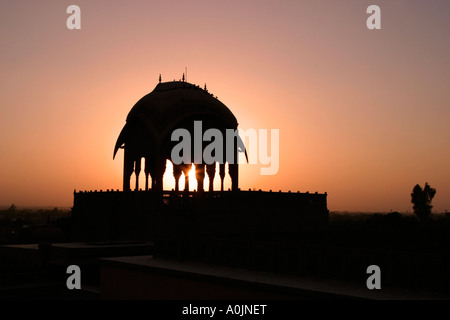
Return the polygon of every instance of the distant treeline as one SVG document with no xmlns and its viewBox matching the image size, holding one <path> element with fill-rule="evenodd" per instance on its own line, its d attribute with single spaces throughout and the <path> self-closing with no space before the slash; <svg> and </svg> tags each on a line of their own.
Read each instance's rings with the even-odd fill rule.
<svg viewBox="0 0 450 320">
<path fill-rule="evenodd" d="M 70 230 L 71 210 L 66 208 L 60 209 L 56 207 L 51 209 L 50 208 L 34 209 L 29 208 L 23 209 L 18 209 L 15 205 L 11 205 L 8 209 L 0 210 L 0 244 L 12 244 L 33 243 L 33 233 L 37 228 L 41 228 L 44 226 L 52 226 L 59 229 L 66 234 L 66 238 L 70 239 Z"/>
<path fill-rule="evenodd" d="M 0 210 L 0 225 L 3 222 L 11 222 L 20 221 L 31 224 L 43 224 L 51 222 L 56 220 L 60 218 L 66 218 L 70 216 L 71 210 L 66 208 L 62 209 L 56 207 L 43 209 L 45 208 L 34 209 L 30 208 L 19 209 L 14 205 L 12 205 L 7 209 Z"/>
<path fill-rule="evenodd" d="M 336 214 L 330 213 L 329 225 L 324 232 L 317 233 L 316 241 L 319 242 L 345 247 L 376 248 L 390 248 L 414 250 L 423 250 L 425 251 L 450 248 L 450 213 L 436 214 L 432 214 L 429 221 L 425 222 L 421 221 L 415 214 L 401 214 L 398 212 L 393 212 L 386 214 L 375 213 L 373 214 Z"/>
<path fill-rule="evenodd" d="M 419 248 L 427 250 L 433 248 L 450 248 L 450 213 L 432 214 L 430 221 L 423 223 L 415 214 L 394 212 L 387 213 L 345 212 L 330 212 L 328 226 L 319 228 L 307 228 L 301 233 L 294 235 L 297 244 L 305 244 L 328 245 L 347 247 L 384 248 L 394 247 L 415 249 Z M 16 244 L 33 242 L 32 235 L 35 230 L 43 226 L 49 226 L 57 228 L 64 232 L 67 241 L 71 240 L 71 209 L 64 208 L 60 209 L 56 207 L 51 209 L 19 209 L 13 205 L 7 209 L 0 210 L 0 244 Z"/>
</svg>

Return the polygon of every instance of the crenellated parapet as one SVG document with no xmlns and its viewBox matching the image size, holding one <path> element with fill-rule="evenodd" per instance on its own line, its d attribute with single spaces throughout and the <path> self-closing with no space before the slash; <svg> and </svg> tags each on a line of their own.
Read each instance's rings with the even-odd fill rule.
<svg viewBox="0 0 450 320">
<path fill-rule="evenodd" d="M 74 235 L 77 240 L 84 241 L 129 240 L 153 240 L 159 235 L 167 235 L 197 233 L 217 234 L 258 232 L 296 232 L 306 227 L 326 225 L 328 221 L 327 193 L 255 191 L 213 191 L 209 192 L 183 191 L 142 191 L 94 190 L 92 191 L 74 191 L 73 219 L 74 223 Z"/>
</svg>

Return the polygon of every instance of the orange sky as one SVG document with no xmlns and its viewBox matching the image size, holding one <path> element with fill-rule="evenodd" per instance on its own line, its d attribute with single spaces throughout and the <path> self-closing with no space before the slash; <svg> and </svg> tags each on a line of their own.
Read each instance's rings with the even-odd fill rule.
<svg viewBox="0 0 450 320">
<path fill-rule="evenodd" d="M 0 204 L 72 206 L 74 190 L 121 189 L 123 151 L 112 161 L 113 147 L 130 109 L 140 98 L 155 88 L 160 72 L 164 81 L 179 80 L 187 66 L 189 82 L 204 85 L 236 114 L 240 128 L 276 128 L 280 130 L 280 166 L 277 176 L 260 176 L 258 165 L 240 165 L 240 187 L 268 190 L 327 192 L 329 210 L 366 211 L 411 211 L 410 194 L 414 185 L 428 183 L 437 190 L 433 211 L 450 210 L 450 131 L 448 123 L 450 112 L 450 41 L 449 1 L 368 1 L 356 0 L 334 1 L 11 1 L 0 1 L 1 110 L 0 115 Z M 381 30 L 370 31 L 366 27 L 366 9 L 371 3 L 381 6 Z M 81 30 L 68 30 L 66 9 L 71 3 L 81 7 Z"/>
</svg>

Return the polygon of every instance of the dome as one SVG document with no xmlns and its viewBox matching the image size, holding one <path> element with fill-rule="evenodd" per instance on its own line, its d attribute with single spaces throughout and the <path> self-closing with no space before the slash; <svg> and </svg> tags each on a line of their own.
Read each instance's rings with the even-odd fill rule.
<svg viewBox="0 0 450 320">
<path fill-rule="evenodd" d="M 166 127 L 176 120 L 180 115 L 184 117 L 188 114 L 215 114 L 231 127 L 237 126 L 237 120 L 229 109 L 221 102 L 206 90 L 202 89 L 198 86 L 185 82 L 175 81 L 173 82 L 159 83 L 152 92 L 140 99 L 131 110 L 126 120 L 129 121 L 136 117 L 143 118 L 147 118 L 155 125 L 162 128 Z"/>
<path fill-rule="evenodd" d="M 139 131 L 141 136 L 146 136 L 150 141 L 157 142 L 154 140 L 165 141 L 170 140 L 170 135 L 174 129 L 188 127 L 188 120 L 190 124 L 195 120 L 202 120 L 204 127 L 223 129 L 236 129 L 238 124 L 234 115 L 226 106 L 210 93 L 196 85 L 182 81 L 174 81 L 172 82 L 159 83 L 152 92 L 141 98 L 133 107 L 130 111 L 127 117 L 125 126 L 120 134 L 114 149 L 114 158 L 119 148 L 126 142 L 128 136 L 132 135 L 130 126 L 141 127 Z"/>
</svg>

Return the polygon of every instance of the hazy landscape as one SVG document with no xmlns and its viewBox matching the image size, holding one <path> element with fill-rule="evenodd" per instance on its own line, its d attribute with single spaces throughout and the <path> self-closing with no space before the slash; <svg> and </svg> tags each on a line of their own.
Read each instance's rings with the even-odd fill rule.
<svg viewBox="0 0 450 320">
<path fill-rule="evenodd" d="M 440 213 L 432 213 L 430 222 L 425 224 L 420 222 L 414 213 L 384 212 L 367 212 L 329 211 L 329 225 L 319 230 L 313 229 L 310 233 L 298 234 L 300 242 L 327 244 L 356 247 L 366 246 L 371 247 L 412 247 L 424 249 L 450 245 L 450 214 L 446 212 Z M 19 207 L 11 206 L 2 206 L 0 210 L 0 244 L 36 243 L 32 235 L 35 230 L 46 227 L 60 228 L 64 233 L 66 242 L 71 239 L 71 208 L 65 207 Z"/>
</svg>

